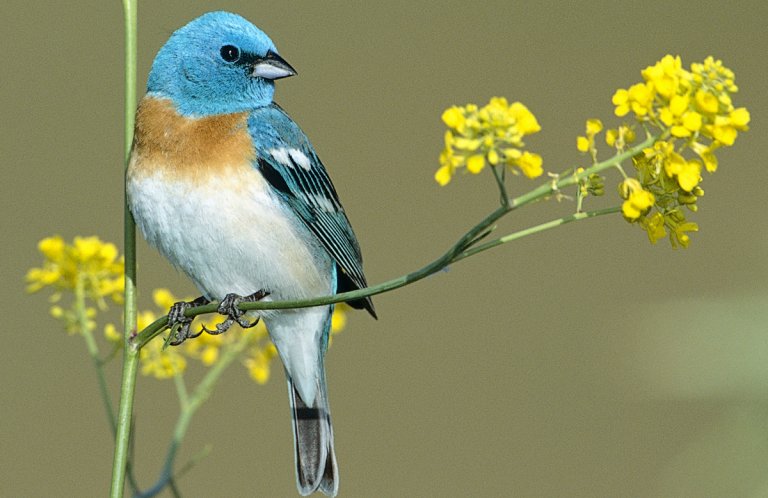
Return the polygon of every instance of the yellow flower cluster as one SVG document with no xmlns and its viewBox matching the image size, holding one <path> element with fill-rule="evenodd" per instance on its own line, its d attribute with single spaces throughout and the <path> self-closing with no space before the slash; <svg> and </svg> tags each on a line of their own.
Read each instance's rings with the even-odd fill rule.
<svg viewBox="0 0 768 498">
<path fill-rule="evenodd" d="M 745 108 L 735 108 L 730 95 L 739 91 L 734 81 L 734 73 L 710 56 L 702 63 L 693 63 L 690 71 L 683 69 L 681 58 L 667 55 L 660 61 L 642 71 L 644 82 L 633 85 L 627 89 L 619 89 L 614 95 L 612 101 L 616 107 L 615 112 L 617 116 L 626 116 L 631 110 L 639 121 L 652 124 L 662 129 L 667 129 L 674 138 L 709 139 L 710 143 L 701 145 L 696 153 L 712 152 L 719 147 L 733 145 L 739 131 L 747 131 L 750 118 L 749 113 Z M 712 172 L 716 165 L 707 168 Z"/>
<path fill-rule="evenodd" d="M 689 70 L 684 69 L 680 57 L 668 56 L 642 71 L 643 82 L 618 90 L 612 97 L 616 116 L 625 116 L 631 112 L 643 126 L 658 129 L 661 139 L 633 159 L 638 179 L 626 179 L 619 188 L 625 201 L 621 210 L 628 221 L 638 223 L 647 233 L 653 243 L 667 235 L 667 229 L 673 246 L 687 247 L 690 241 L 687 233 L 699 229 L 695 223 L 687 221 L 684 209 L 696 212 L 697 200 L 704 192 L 700 187 L 702 169 L 712 173 L 717 169 L 718 163 L 715 153 L 719 148 L 733 145 L 740 131 L 747 131 L 750 115 L 746 108 L 735 108 L 731 96 L 739 90 L 734 81 L 734 73 L 720 62 L 709 56 L 703 63 L 693 63 Z M 606 134 L 606 142 L 620 150 L 629 139 L 626 126 Z"/>
<path fill-rule="evenodd" d="M 62 291 L 75 291 L 79 289 L 96 302 L 101 309 L 105 307 L 104 299 L 108 298 L 118 303 L 122 302 L 125 283 L 123 256 L 118 257 L 118 250 L 114 244 L 101 241 L 98 237 L 75 237 L 72 243 L 66 243 L 61 236 L 52 236 L 41 240 L 38 245 L 38 249 L 44 258 L 43 267 L 30 269 L 26 276 L 27 292 L 36 292 L 46 287 L 54 288 L 53 302 L 58 301 Z"/>
<path fill-rule="evenodd" d="M 509 104 L 505 98 L 494 97 L 486 106 L 480 108 L 472 103 L 462 107 L 453 106 L 442 113 L 442 120 L 448 127 L 445 136 L 445 147 L 440 156 L 440 166 L 435 175 L 435 180 L 442 186 L 448 184 L 459 168 L 464 168 L 471 173 L 478 174 L 489 164 L 493 167 L 503 164 L 508 166 L 514 173 L 521 172 L 529 178 L 536 178 L 543 173 L 541 156 L 524 150 L 523 137 L 537 132 L 541 129 L 535 117 L 523 104 L 516 102 Z"/>
</svg>

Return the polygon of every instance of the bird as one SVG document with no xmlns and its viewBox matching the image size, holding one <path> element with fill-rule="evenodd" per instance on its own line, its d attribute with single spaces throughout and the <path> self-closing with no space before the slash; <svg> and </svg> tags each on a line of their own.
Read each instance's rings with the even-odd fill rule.
<svg viewBox="0 0 768 498">
<path fill-rule="evenodd" d="M 333 305 L 254 312 L 244 316 L 237 306 L 247 300 L 294 300 L 324 296 L 367 287 L 360 247 L 331 179 L 306 134 L 274 100 L 275 81 L 298 73 L 280 54 L 272 40 L 254 24 L 237 14 L 221 11 L 205 13 L 174 32 L 156 54 L 147 81 L 147 92 L 138 104 L 132 148 L 126 173 L 127 206 L 144 238 L 193 282 L 203 295 L 195 301 L 176 303 L 169 313 L 169 320 L 179 326 L 174 345 L 192 337 L 184 311 L 190 306 L 220 300 L 219 312 L 227 316 L 224 325 L 208 332 L 221 334 L 234 320 L 246 327 L 253 324 L 249 317 L 263 318 L 285 369 L 292 415 L 297 489 L 304 496 L 319 491 L 329 496 L 337 495 L 339 483 L 324 366 Z M 366 310 L 376 319 L 376 312 L 370 296 L 349 301 L 352 307 Z"/>
</svg>

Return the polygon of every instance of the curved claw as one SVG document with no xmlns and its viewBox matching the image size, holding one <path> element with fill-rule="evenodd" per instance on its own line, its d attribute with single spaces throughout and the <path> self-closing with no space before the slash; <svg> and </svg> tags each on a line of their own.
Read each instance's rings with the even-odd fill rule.
<svg viewBox="0 0 768 498">
<path fill-rule="evenodd" d="M 258 324 L 260 317 L 256 317 L 252 322 L 244 316 L 247 313 L 239 309 L 239 305 L 244 302 L 253 302 L 261 300 L 269 294 L 265 291 L 261 290 L 245 297 L 230 293 L 225 296 L 220 303 L 217 312 L 227 317 L 224 321 L 216 325 L 215 331 L 202 326 L 204 332 L 213 335 L 217 335 L 226 332 L 235 322 L 244 329 L 251 328 Z"/>
<path fill-rule="evenodd" d="M 226 318 L 223 322 L 216 324 L 215 330 L 209 329 L 203 325 L 201 326 L 202 328 L 201 332 L 205 332 L 211 335 L 218 335 L 223 333 L 227 331 L 233 324 L 234 320 L 231 318 Z"/>
<path fill-rule="evenodd" d="M 187 333 L 187 338 L 189 339 L 193 339 L 199 337 L 204 331 L 205 327 L 203 326 L 201 326 L 201 328 L 198 332 L 194 333 Z"/>
<path fill-rule="evenodd" d="M 255 326 L 259 323 L 261 317 L 257 317 L 251 322 L 246 319 L 242 317 L 241 317 L 237 319 L 237 323 L 243 328 L 246 329 L 251 328 Z"/>
<path fill-rule="evenodd" d="M 185 313 L 187 309 L 205 304 L 209 302 L 205 297 L 202 296 L 190 302 L 183 301 L 174 303 L 170 309 L 168 315 L 168 326 L 171 332 L 166 343 L 173 346 L 178 346 L 188 339 L 198 337 L 202 332 L 202 330 L 196 333 L 189 332 L 194 318 L 185 317 Z"/>
</svg>

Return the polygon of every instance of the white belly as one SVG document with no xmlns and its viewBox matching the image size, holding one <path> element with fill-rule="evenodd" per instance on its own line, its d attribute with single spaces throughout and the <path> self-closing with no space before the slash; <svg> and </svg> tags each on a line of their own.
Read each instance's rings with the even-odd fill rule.
<svg viewBox="0 0 768 498">
<path fill-rule="evenodd" d="M 259 173 L 249 166 L 228 168 L 214 177 L 191 180 L 179 180 L 177 175 L 162 170 L 144 175 L 129 175 L 127 188 L 129 204 L 137 224 L 147 241 L 194 281 L 203 294 L 212 299 L 220 299 L 228 293 L 248 295 L 258 290 L 268 291 L 272 300 L 296 299 L 331 294 L 334 289 L 332 262 L 326 252 L 294 213 L 284 206 Z"/>
</svg>

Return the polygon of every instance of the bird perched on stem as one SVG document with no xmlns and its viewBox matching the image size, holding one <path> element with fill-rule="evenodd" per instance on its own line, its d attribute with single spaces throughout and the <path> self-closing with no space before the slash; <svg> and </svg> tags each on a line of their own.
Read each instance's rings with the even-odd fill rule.
<svg viewBox="0 0 768 498">
<path fill-rule="evenodd" d="M 331 180 L 309 140 L 294 121 L 273 100 L 275 80 L 297 74 L 281 56 L 268 36 L 241 16 L 224 12 L 212 12 L 197 18 L 175 32 L 157 54 L 148 79 L 147 93 L 137 110 L 134 144 L 126 179 L 129 208 L 146 240 L 192 279 L 203 295 L 191 303 L 176 303 L 168 315 L 176 330 L 173 344 L 194 336 L 183 311 L 190 306 L 220 299 L 219 312 L 227 316 L 225 323 L 209 333 L 221 333 L 235 320 L 245 326 L 253 324 L 237 306 L 244 300 L 292 300 L 329 295 L 366 286 L 359 246 Z M 333 497 L 338 491 L 338 477 L 324 368 L 333 305 L 260 312 L 285 367 L 292 413 L 298 491 L 305 496 L 318 490 Z M 376 315 L 371 300 L 366 298 L 348 303 Z"/>
</svg>

